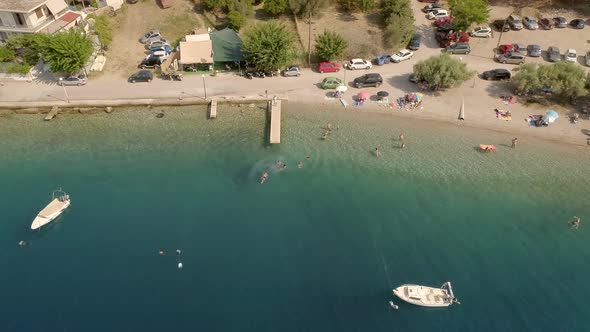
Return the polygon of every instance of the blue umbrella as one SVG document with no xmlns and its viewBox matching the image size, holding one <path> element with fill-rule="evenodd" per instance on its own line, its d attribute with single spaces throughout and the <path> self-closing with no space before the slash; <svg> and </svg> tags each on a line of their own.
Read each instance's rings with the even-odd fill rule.
<svg viewBox="0 0 590 332">
<path fill-rule="evenodd" d="M 548 110 L 545 115 L 545 121 L 549 123 L 553 123 L 554 122 L 559 118 L 559 114 L 554 110 Z"/>
</svg>

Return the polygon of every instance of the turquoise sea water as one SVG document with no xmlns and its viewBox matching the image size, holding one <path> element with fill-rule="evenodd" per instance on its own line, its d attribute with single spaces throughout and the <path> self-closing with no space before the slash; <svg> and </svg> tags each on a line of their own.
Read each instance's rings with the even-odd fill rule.
<svg viewBox="0 0 590 332">
<path fill-rule="evenodd" d="M 0 267 L 0 331 L 587 331 L 590 265 L 588 150 L 560 145 L 522 137 L 516 150 L 508 147 L 511 137 L 506 134 L 349 111 L 309 110 L 306 105 L 288 104 L 283 113 L 282 144 L 267 147 L 266 115 L 262 107 L 221 108 L 218 120 L 208 121 L 204 109 L 190 107 L 167 110 L 164 119 L 154 118 L 159 109 L 118 111 L 112 114 L 62 115 L 47 124 L 38 114 L 0 117 Z M 393 297 L 391 289 L 407 282 L 437 286 L 450 279 L 461 304 L 447 308 L 425 308 L 409 305 Z M 48 202 L 51 191 L 61 185 L 72 197 L 72 206 L 54 224 L 39 232 L 28 231 L 32 218 Z M 481 154 L 474 148 L 481 143 L 498 144 L 497 154 Z M 577 232 L 566 226 L 573 214 L 586 221 Z M 327 140 L 320 140 L 327 121 L 335 128 Z M 405 131 L 407 149 L 397 148 L 399 131 Z M 183 270 L 178 270 L 175 249 L 182 249 Z M 258 181 L 263 171 L 270 171 L 270 179 L 262 186 Z M 281 171 L 272 166 L 280 159 L 289 166 Z M 379 159 L 370 154 L 377 146 L 383 153 Z M 401 309 L 392 311 L 387 302 L 392 299 Z M 18 247 L 19 239 L 29 241 L 28 247 Z"/>
</svg>

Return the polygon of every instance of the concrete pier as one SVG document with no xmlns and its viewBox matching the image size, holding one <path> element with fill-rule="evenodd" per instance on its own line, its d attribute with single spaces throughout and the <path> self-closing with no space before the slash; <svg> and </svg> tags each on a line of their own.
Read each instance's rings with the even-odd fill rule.
<svg viewBox="0 0 590 332">
<path fill-rule="evenodd" d="M 53 119 L 57 115 L 59 111 L 59 107 L 57 106 L 53 106 L 51 110 L 46 116 L 44 119 L 45 121 L 49 121 Z"/>
<path fill-rule="evenodd" d="M 270 114 L 270 144 L 280 144 L 281 124 L 281 100 L 275 98 L 269 102 Z"/>
<path fill-rule="evenodd" d="M 209 105 L 209 118 L 212 119 L 216 119 L 217 117 L 217 99 L 212 99 Z"/>
</svg>

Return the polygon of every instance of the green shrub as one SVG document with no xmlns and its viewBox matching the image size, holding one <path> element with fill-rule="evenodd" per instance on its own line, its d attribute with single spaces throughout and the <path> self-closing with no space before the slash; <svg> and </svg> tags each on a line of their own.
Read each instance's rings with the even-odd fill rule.
<svg viewBox="0 0 590 332">
<path fill-rule="evenodd" d="M 316 36 L 315 54 L 321 61 L 327 61 L 335 59 L 341 57 L 343 53 L 348 46 L 348 42 L 342 36 L 335 32 L 329 31 L 325 31 L 317 37 Z"/>
<path fill-rule="evenodd" d="M 11 61 L 15 59 L 15 54 L 14 50 L 6 46 L 2 46 L 1 48 L 0 46 L 0 62 L 4 62 Z"/>
<path fill-rule="evenodd" d="M 27 74 L 30 70 L 32 67 L 32 66 L 25 63 L 19 63 L 21 64 L 16 64 L 8 68 L 8 72 L 10 73 L 23 74 Z"/>
<path fill-rule="evenodd" d="M 263 4 L 264 12 L 271 16 L 277 16 L 284 13 L 288 11 L 289 7 L 289 0 L 265 0 Z"/>
<path fill-rule="evenodd" d="M 228 15 L 227 17 L 229 22 L 229 27 L 234 30 L 238 31 L 243 27 L 246 22 L 246 19 L 240 12 L 236 11 L 231 11 Z"/>
</svg>

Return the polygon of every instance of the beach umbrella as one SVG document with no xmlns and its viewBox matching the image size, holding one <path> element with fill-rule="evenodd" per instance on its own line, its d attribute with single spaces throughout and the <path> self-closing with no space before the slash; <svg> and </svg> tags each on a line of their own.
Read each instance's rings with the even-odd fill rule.
<svg viewBox="0 0 590 332">
<path fill-rule="evenodd" d="M 377 94 L 377 96 L 381 97 L 385 97 L 389 96 L 389 93 L 385 91 L 379 91 Z"/>
<path fill-rule="evenodd" d="M 360 100 L 365 100 L 369 99 L 370 95 L 368 92 L 362 91 L 357 94 L 357 98 Z"/>
<path fill-rule="evenodd" d="M 417 92 L 413 94 L 416 96 L 416 100 L 419 101 L 423 99 L 424 95 L 425 94 Z"/>
<path fill-rule="evenodd" d="M 339 92 L 346 92 L 348 88 L 346 88 L 348 87 L 344 85 L 340 85 L 336 87 L 336 91 Z"/>
<path fill-rule="evenodd" d="M 546 113 L 545 117 L 545 121 L 549 123 L 553 123 L 554 122 L 559 118 L 559 114 L 554 110 L 548 110 Z"/>
</svg>

